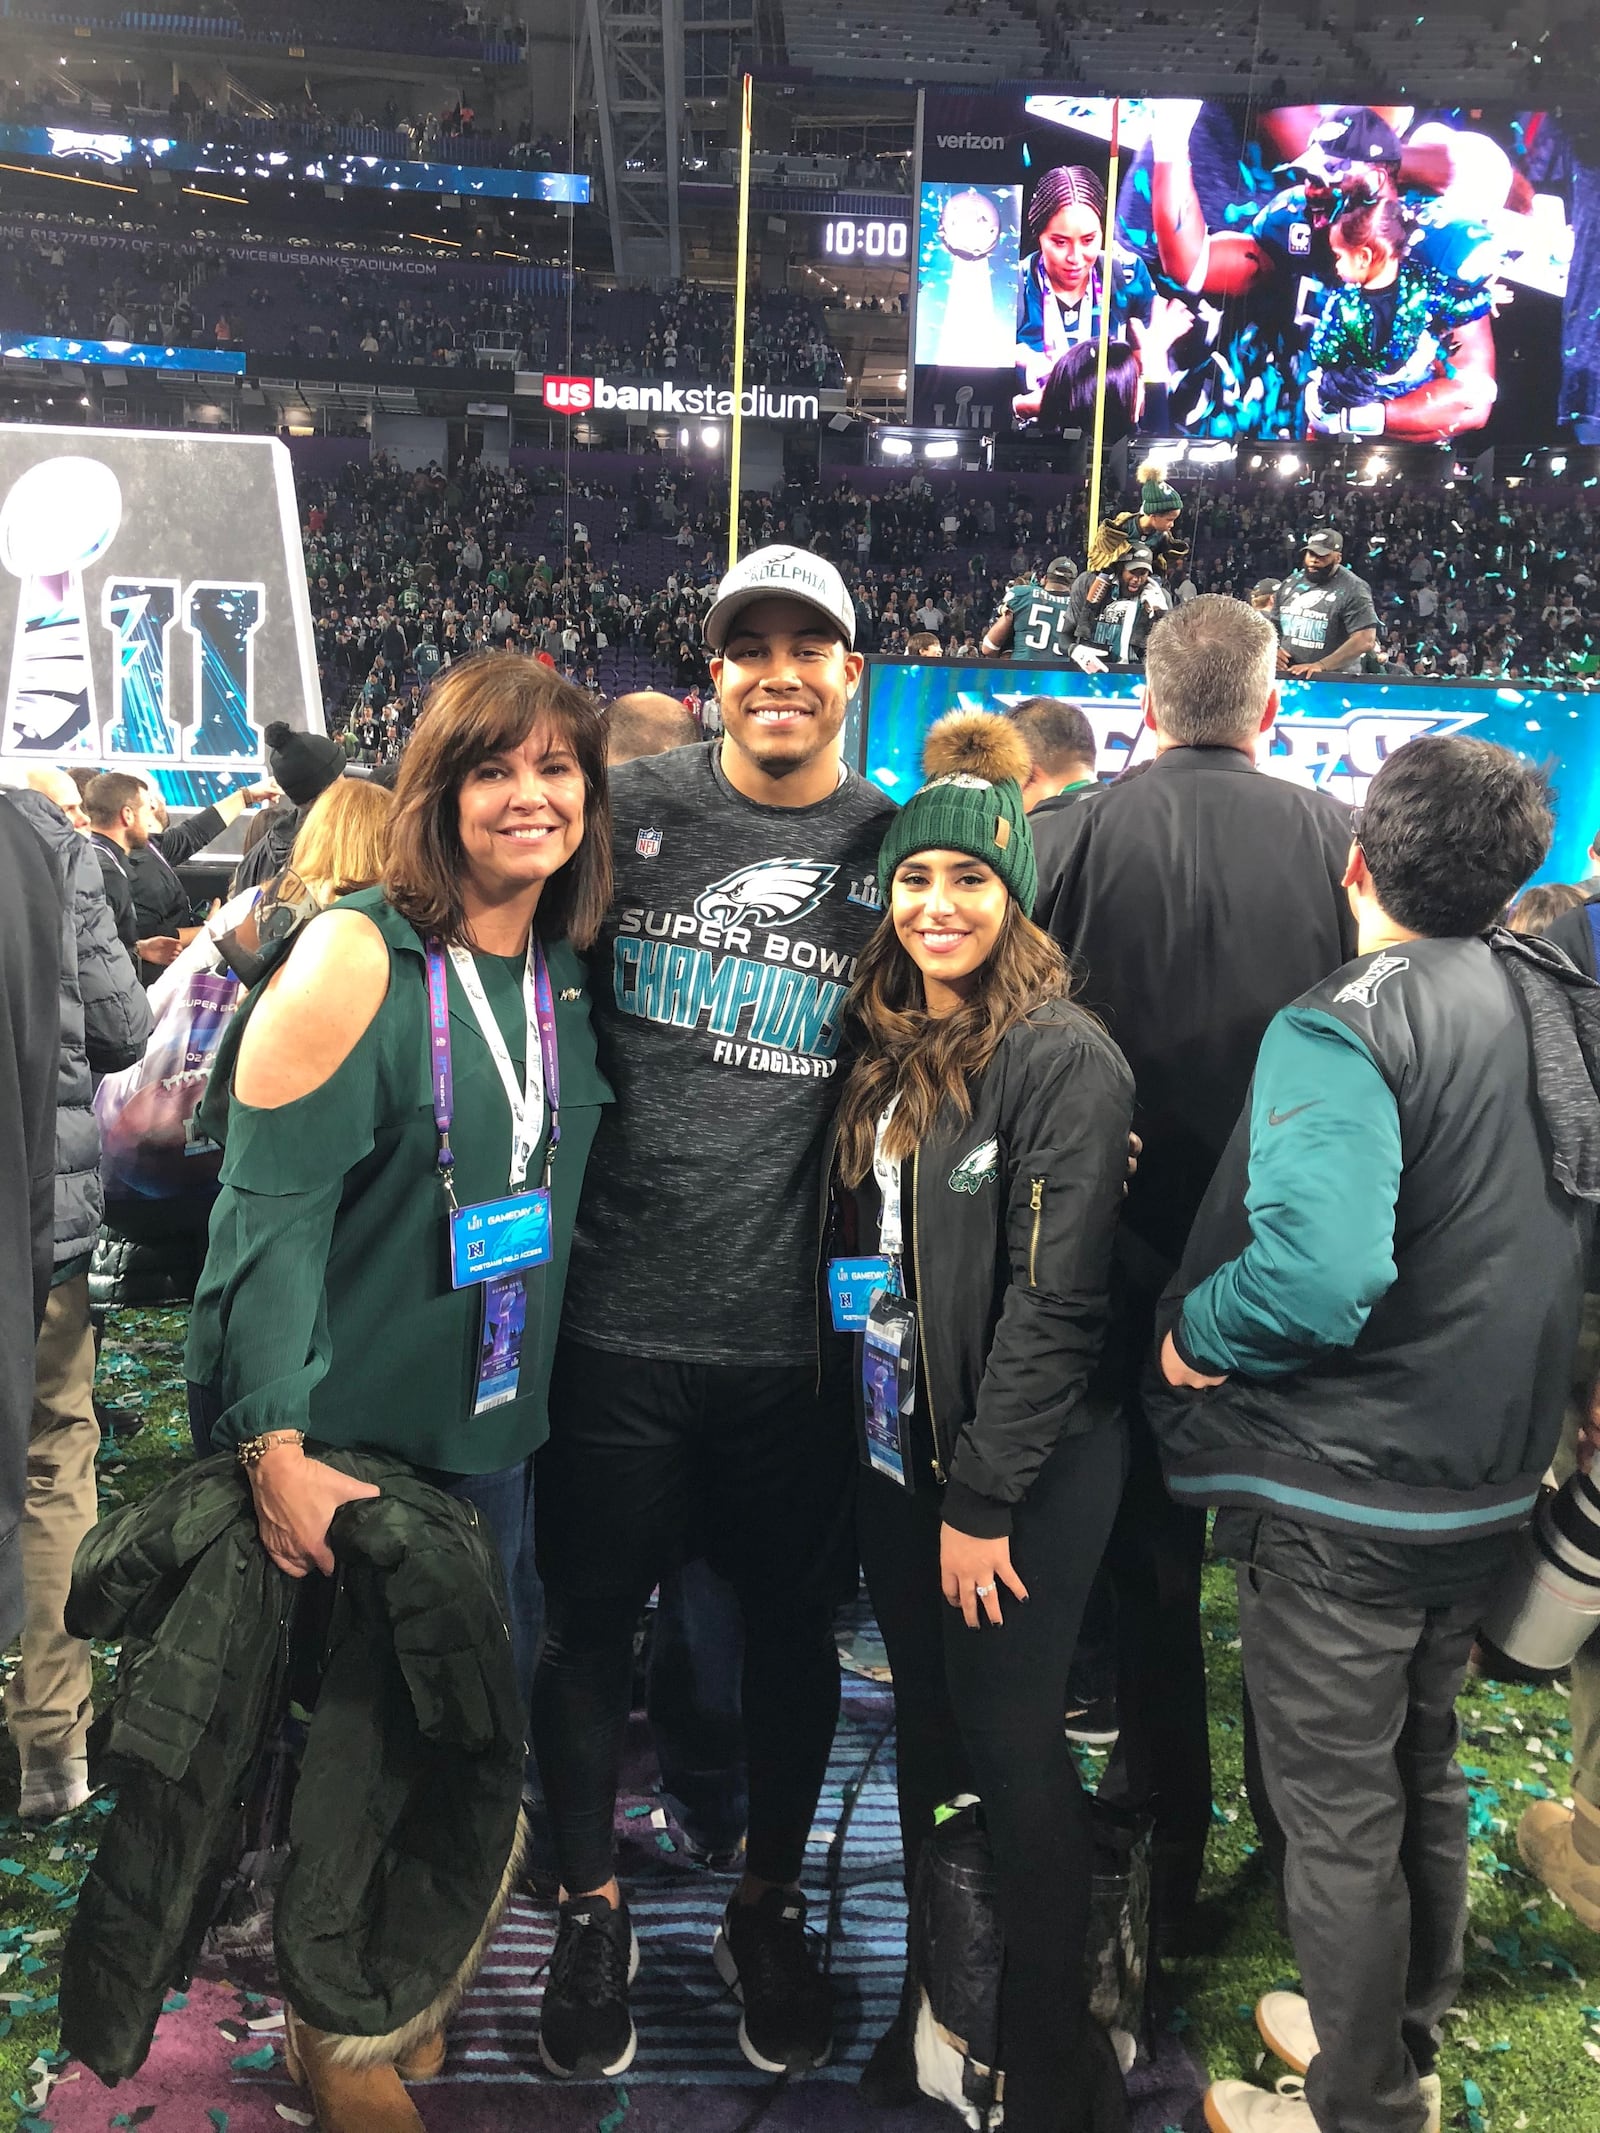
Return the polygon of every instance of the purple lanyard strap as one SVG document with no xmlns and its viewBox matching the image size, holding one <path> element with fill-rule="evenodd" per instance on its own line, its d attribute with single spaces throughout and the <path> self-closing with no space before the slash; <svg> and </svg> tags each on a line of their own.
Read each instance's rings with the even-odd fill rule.
<svg viewBox="0 0 1600 2133">
<path fill-rule="evenodd" d="M 426 958 L 430 1029 L 430 1061 L 434 1119 L 438 1136 L 438 1173 L 452 1209 L 457 1206 L 453 1180 L 455 1158 L 449 1135 L 454 1115 L 453 1078 L 445 954 L 437 938 L 427 943 Z M 549 1188 L 553 1161 L 560 1137 L 559 1114 L 560 1094 L 559 1057 L 551 985 L 542 943 L 534 936 L 532 943 L 537 1031 L 550 1121 L 543 1184 Z"/>
</svg>

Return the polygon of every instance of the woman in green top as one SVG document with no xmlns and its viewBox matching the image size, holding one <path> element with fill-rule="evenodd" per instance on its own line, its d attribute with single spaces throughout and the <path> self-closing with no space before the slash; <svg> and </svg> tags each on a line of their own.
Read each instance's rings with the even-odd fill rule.
<svg viewBox="0 0 1600 2133">
<path fill-rule="evenodd" d="M 236 1446 L 249 1470 L 264 1547 L 288 1575 L 332 1571 L 328 1527 L 340 1504 L 375 1492 L 316 1459 L 316 1444 L 395 1452 L 477 1507 L 511 1576 L 520 1542 L 530 1456 L 547 1434 L 546 1391 L 579 1189 L 607 1085 L 597 1067 L 582 960 L 610 899 L 610 837 L 603 726 L 592 701 L 538 662 L 495 652 L 457 666 L 434 687 L 398 778 L 384 880 L 307 923 L 280 969 L 245 1003 L 219 1052 L 204 1118 L 225 1149 L 206 1265 L 194 1302 L 187 1355 L 192 1405 L 213 1449 Z M 452 1285 L 451 1208 L 471 1209 L 549 1185 L 548 1258 L 527 1267 L 513 1315 L 504 1282 Z M 436 967 L 452 1088 L 447 1129 L 436 1118 L 429 965 Z M 513 1094 L 525 1116 L 520 1170 L 513 1148 Z"/>
</svg>

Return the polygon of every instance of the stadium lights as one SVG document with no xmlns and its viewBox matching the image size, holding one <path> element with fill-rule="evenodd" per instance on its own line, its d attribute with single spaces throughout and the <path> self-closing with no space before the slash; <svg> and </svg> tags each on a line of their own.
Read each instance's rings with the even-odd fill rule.
<svg viewBox="0 0 1600 2133">
<path fill-rule="evenodd" d="M 1565 472 L 1568 464 L 1567 456 L 1561 454 L 1554 454 L 1551 458 L 1549 464 L 1551 474 L 1558 476 Z"/>
<path fill-rule="evenodd" d="M 700 431 L 700 440 L 703 447 L 708 450 L 717 449 L 721 443 L 721 430 L 714 425 L 707 425 Z"/>
<path fill-rule="evenodd" d="M 680 428 L 678 435 L 678 442 L 681 449 L 688 449 L 690 442 L 690 431 L 686 428 Z"/>
<path fill-rule="evenodd" d="M 929 460 L 944 460 L 957 457 L 960 447 L 956 440 L 942 440 L 928 443 L 924 448 L 924 457 Z"/>
<path fill-rule="evenodd" d="M 1248 465 L 1251 470 L 1259 469 L 1263 463 L 1263 456 L 1259 452 L 1251 455 Z"/>
<path fill-rule="evenodd" d="M 1285 454 L 1277 460 L 1276 472 L 1286 477 L 1292 477 L 1300 472 L 1300 461 L 1294 454 Z"/>
<path fill-rule="evenodd" d="M 907 458 L 912 455 L 913 447 L 910 441 L 901 437 L 882 437 L 880 441 L 880 449 L 885 456 L 896 458 Z"/>
</svg>

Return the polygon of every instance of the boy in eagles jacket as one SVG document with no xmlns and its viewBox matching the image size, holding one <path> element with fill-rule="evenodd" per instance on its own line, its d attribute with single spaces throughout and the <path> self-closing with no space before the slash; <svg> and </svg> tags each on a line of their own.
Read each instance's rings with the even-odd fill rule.
<svg viewBox="0 0 1600 2133">
<path fill-rule="evenodd" d="M 1479 1614 L 1556 1444 L 1582 1300 L 1590 1199 L 1600 1187 L 1588 982 L 1549 949 L 1491 929 L 1510 896 L 1547 855 L 1552 821 L 1540 777 L 1505 750 L 1455 737 L 1429 737 L 1396 752 L 1373 782 L 1344 878 L 1359 927 L 1359 956 L 1275 1017 L 1262 1041 L 1250 1103 L 1206 1195 L 1158 1325 L 1160 1382 L 1149 1403 L 1171 1490 L 1181 1501 L 1217 1504 L 1216 1549 L 1236 1560 L 1244 1663 L 1268 1796 L 1285 1840 L 1284 1897 L 1306 1998 L 1275 1991 L 1256 2010 L 1267 2045 L 1307 2081 L 1303 2099 L 1219 2081 L 1206 2098 L 1213 2133 L 1407 2133 L 1439 2127 L 1438 2028 L 1460 1985 L 1467 1898 L 1467 1827 L 1454 1712 Z"/>
</svg>

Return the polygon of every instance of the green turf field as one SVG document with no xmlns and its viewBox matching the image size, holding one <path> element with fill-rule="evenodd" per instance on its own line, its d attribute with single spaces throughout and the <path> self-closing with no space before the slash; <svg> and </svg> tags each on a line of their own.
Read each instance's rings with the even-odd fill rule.
<svg viewBox="0 0 1600 2133">
<path fill-rule="evenodd" d="M 1446 2126 L 1472 2133 L 1600 2133 L 1600 1944 L 1533 1883 L 1518 1863 L 1513 1834 L 1517 1816 L 1532 1798 L 1568 1794 L 1569 1732 L 1562 1693 L 1472 1685 L 1462 1698 L 1463 1756 L 1472 1790 L 1472 1919 L 1466 1980 L 1444 2057 Z M 1172 2018 L 1212 2075 L 1254 2077 L 1261 2051 L 1250 2013 L 1261 1992 L 1294 1981 L 1293 1955 L 1276 1931 L 1271 1895 L 1247 1870 L 1256 1835 L 1242 1792 L 1239 1653 L 1229 1572 L 1208 1572 L 1206 1607 L 1217 1795 L 1207 1891 L 1223 1892 L 1243 1874 L 1221 1952 L 1179 1967 L 1180 2011 Z M 15 1817 L 17 1766 L 0 1732 L 0 2133 L 34 2133 L 36 2104 L 48 2122 L 48 2084 L 58 2065 L 55 2013 L 56 1962 L 78 1884 L 94 1846 L 100 1802 L 40 1834 L 24 1832 Z M 175 1312 L 125 1311 L 112 1314 L 97 1386 L 102 1400 L 142 1414 L 139 1432 L 103 1447 L 100 1466 L 103 1507 L 136 1499 L 189 1454 L 181 1360 L 183 1316 Z M 116 1654 L 96 1652 L 97 1676 L 108 1675 Z"/>
</svg>

